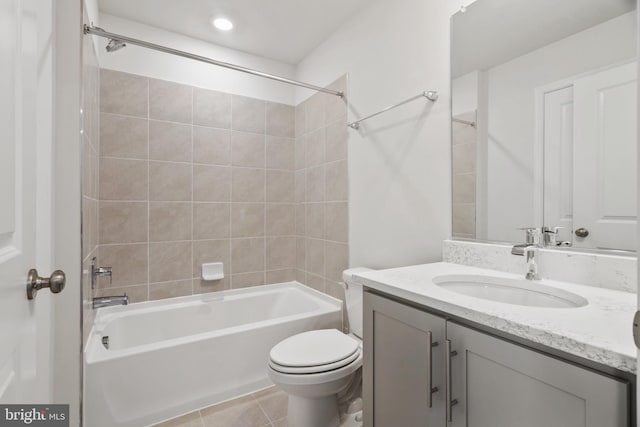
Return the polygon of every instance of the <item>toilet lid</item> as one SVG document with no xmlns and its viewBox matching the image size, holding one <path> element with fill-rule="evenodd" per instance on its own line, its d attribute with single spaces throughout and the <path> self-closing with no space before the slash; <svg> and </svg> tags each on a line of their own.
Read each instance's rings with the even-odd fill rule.
<svg viewBox="0 0 640 427">
<path fill-rule="evenodd" d="M 360 350 L 359 342 L 335 329 L 311 331 L 295 335 L 284 340 L 272 348 L 270 355 L 271 364 L 284 368 L 307 368 L 324 367 L 324 365 L 333 365 L 333 370 L 349 362 L 344 359 L 356 358 Z M 345 363 L 337 363 L 343 361 Z"/>
<path fill-rule="evenodd" d="M 281 366 L 270 360 L 269 365 L 273 370 L 287 374 L 318 374 L 336 370 L 346 366 L 361 358 L 361 350 L 357 349 L 351 356 L 336 362 L 322 365 L 301 367 Z"/>
</svg>

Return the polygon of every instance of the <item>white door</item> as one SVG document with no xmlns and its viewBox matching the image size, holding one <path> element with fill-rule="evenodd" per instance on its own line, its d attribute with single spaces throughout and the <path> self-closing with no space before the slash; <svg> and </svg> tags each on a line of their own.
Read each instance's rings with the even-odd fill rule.
<svg viewBox="0 0 640 427">
<path fill-rule="evenodd" d="M 38 0 L 1 0 L 0 5 L 0 403 L 48 403 L 50 383 L 47 354 L 43 354 L 42 343 L 48 343 L 49 323 L 42 313 L 49 313 L 49 296 L 29 301 L 26 294 L 26 281 L 28 269 L 35 267 L 36 255 L 36 222 L 37 218 L 36 187 L 39 172 L 35 166 L 37 139 L 37 125 L 38 55 L 37 36 Z"/>
<path fill-rule="evenodd" d="M 636 419 L 640 419 L 640 383 L 636 382 Z M 640 202 L 640 181 L 636 181 L 636 188 L 637 202 Z M 640 123 L 640 108 L 638 108 L 636 112 L 636 118 L 635 116 L 636 123 Z M 637 242 L 640 242 L 640 229 L 636 226 L 636 232 Z M 636 22 L 640 22 L 640 8 L 637 8 Z M 637 89 L 636 95 L 638 100 L 640 100 L 640 86 L 636 85 Z M 638 308 L 640 311 L 640 292 L 637 293 Z M 636 137 L 636 144 L 640 146 L 640 133 Z M 640 263 L 637 263 L 637 267 L 638 277 L 640 277 Z M 640 44 L 640 32 L 638 32 L 637 44 Z M 640 80 L 640 67 L 638 67 L 637 76 Z M 640 360 L 640 350 L 637 353 L 637 360 Z M 640 156 L 640 149 L 636 155 Z M 640 163 L 640 158 L 636 158 Z"/>
<path fill-rule="evenodd" d="M 574 215 L 573 225 L 575 232 L 574 247 L 636 250 L 637 198 L 637 66 L 635 62 L 617 68 L 606 70 L 575 81 L 574 90 Z"/>
<path fill-rule="evenodd" d="M 544 189 L 544 202 L 543 206 L 544 216 L 543 224 L 555 227 L 563 227 L 556 238 L 560 241 L 573 241 L 572 234 L 573 210 L 573 87 L 571 86 L 546 93 L 544 97 Z"/>
</svg>

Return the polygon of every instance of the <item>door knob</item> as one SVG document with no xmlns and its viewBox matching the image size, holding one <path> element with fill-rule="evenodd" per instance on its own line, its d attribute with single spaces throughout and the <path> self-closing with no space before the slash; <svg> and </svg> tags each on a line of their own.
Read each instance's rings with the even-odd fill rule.
<svg viewBox="0 0 640 427">
<path fill-rule="evenodd" d="M 37 291 L 43 288 L 49 288 L 51 292 L 55 294 L 59 293 L 64 289 L 66 282 L 66 277 L 64 272 L 60 270 L 54 271 L 49 278 L 40 277 L 36 269 L 31 269 L 28 274 L 27 285 L 27 296 L 30 301 L 35 298 Z"/>
<path fill-rule="evenodd" d="M 589 230 L 585 228 L 579 228 L 575 230 L 575 234 L 576 236 L 581 238 L 585 238 L 589 236 Z"/>
<path fill-rule="evenodd" d="M 640 311 L 636 311 L 633 321 L 633 336 L 636 347 L 640 349 Z"/>
</svg>

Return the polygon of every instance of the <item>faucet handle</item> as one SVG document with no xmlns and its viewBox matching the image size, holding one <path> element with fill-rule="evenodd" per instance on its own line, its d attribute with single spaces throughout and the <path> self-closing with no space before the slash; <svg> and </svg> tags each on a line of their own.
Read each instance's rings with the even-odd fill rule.
<svg viewBox="0 0 640 427">
<path fill-rule="evenodd" d="M 559 226 L 554 227 L 543 227 L 542 229 L 543 239 L 543 243 L 545 247 L 550 246 L 550 247 L 561 246 L 568 246 L 567 243 L 569 242 L 560 242 L 557 240 L 560 229 L 565 229 L 565 227 Z"/>
<path fill-rule="evenodd" d="M 525 227 L 521 228 L 517 229 L 520 230 L 525 231 L 526 237 L 526 243 L 529 244 L 538 245 L 540 242 L 541 229 L 537 227 Z"/>
<path fill-rule="evenodd" d="M 100 275 L 103 276 L 108 276 L 109 278 L 110 284 L 111 286 L 113 282 L 112 281 L 113 278 L 112 273 L 112 267 L 102 267 L 98 270 L 100 270 Z"/>
<path fill-rule="evenodd" d="M 553 227 L 542 227 L 542 233 L 558 234 L 559 230 L 564 229 L 565 229 L 565 227 L 559 226 L 555 226 Z"/>
<path fill-rule="evenodd" d="M 110 284 L 112 284 L 112 267 L 92 267 L 92 275 L 95 277 L 104 276 L 108 276 L 110 281 Z"/>
</svg>

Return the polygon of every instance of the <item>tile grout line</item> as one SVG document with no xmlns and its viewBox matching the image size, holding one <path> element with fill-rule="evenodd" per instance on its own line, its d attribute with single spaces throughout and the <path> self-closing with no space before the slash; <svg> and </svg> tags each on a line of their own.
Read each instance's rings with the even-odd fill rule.
<svg viewBox="0 0 640 427">
<path fill-rule="evenodd" d="M 151 278 L 150 276 L 151 272 L 151 255 L 150 251 L 151 247 L 150 242 L 150 205 L 149 201 L 150 197 L 150 164 L 149 160 L 150 154 L 150 82 L 149 78 L 146 78 L 147 94 L 147 118 L 146 116 L 147 131 L 147 201 L 147 271 L 146 292 L 147 290 L 146 300 L 150 301 L 150 286 L 149 286 Z"/>
<path fill-rule="evenodd" d="M 234 95 L 229 95 L 229 112 L 230 110 L 229 127 L 231 132 L 229 142 L 229 163 L 230 167 L 229 192 L 229 240 L 228 251 L 229 269 L 228 288 L 233 289 L 233 243 L 231 239 L 233 232 L 233 184 L 234 180 L 233 175 L 233 145 L 234 111 Z"/>
<path fill-rule="evenodd" d="M 308 119 L 307 115 L 308 111 L 308 104 L 304 103 L 302 107 L 304 111 L 304 130 L 303 134 L 304 138 L 304 144 L 303 171 L 304 189 L 302 199 L 304 218 L 304 251 L 305 255 L 304 262 L 304 274 L 303 274 L 305 285 L 308 285 L 308 240 L 307 233 L 308 227 L 306 215 L 307 207 L 307 193 L 308 181 L 307 177 L 308 171 L 307 163 L 308 139 L 309 133 L 307 127 L 307 123 Z"/>
<path fill-rule="evenodd" d="M 191 282 L 191 294 L 195 295 L 195 284 L 196 284 L 194 268 L 195 260 L 194 229 L 194 210 L 195 188 L 195 183 L 194 162 L 195 158 L 194 145 L 194 130 L 195 100 L 194 101 L 195 93 L 195 89 L 190 86 L 191 98 L 191 123 L 190 127 L 191 145 L 191 201 L 190 205 L 191 229 L 191 258 L 190 267 L 192 279 Z"/>
<path fill-rule="evenodd" d="M 102 158 L 112 160 L 116 160 L 136 162 L 144 162 L 166 164 L 191 165 L 206 167 L 227 168 L 231 168 L 255 170 L 260 170 L 293 173 L 296 171 L 289 168 L 279 168 L 269 167 L 240 165 L 216 163 L 203 163 L 195 161 L 190 161 L 168 160 L 151 158 L 147 159 L 136 157 L 126 157 L 110 155 L 103 155 Z M 346 159 L 337 159 L 328 163 L 338 163 Z M 313 167 L 318 167 L 323 165 L 316 165 Z"/>
<path fill-rule="evenodd" d="M 100 262 L 100 175 L 101 153 L 101 149 L 100 145 L 101 139 L 101 130 L 98 126 L 98 139 L 97 143 L 98 145 L 96 154 L 97 164 L 97 170 L 93 172 L 96 176 L 94 184 L 96 185 L 95 191 L 96 201 L 96 211 L 95 215 L 96 225 L 95 229 L 97 233 L 96 239 L 95 256 L 98 262 Z M 97 104 L 98 114 L 98 124 L 102 123 L 101 118 L 100 83 L 101 79 L 100 75 L 100 71 L 98 71 L 98 78 L 97 96 L 98 100 Z M 95 283 L 93 288 L 90 284 L 90 300 L 91 302 L 96 295 L 96 291 L 99 283 Z M 92 278 L 90 278 L 90 283 L 92 282 Z"/>
<path fill-rule="evenodd" d="M 267 174 L 266 170 L 267 160 L 266 158 L 267 154 L 266 145 L 267 139 L 266 135 L 267 133 L 268 111 L 268 104 L 269 103 L 265 102 L 263 116 L 264 114 L 264 123 L 263 146 L 263 165 L 264 169 L 263 174 L 263 188 L 264 194 L 263 201 L 263 236 L 265 236 L 263 242 L 263 276 L 262 280 L 265 285 L 267 282 L 267 277 L 266 273 L 267 265 L 267 249 L 266 226 L 266 220 L 267 222 L 266 214 L 267 192 Z"/>
<path fill-rule="evenodd" d="M 262 412 L 266 419 L 267 419 L 268 423 L 258 427 L 262 427 L 273 426 L 272 421 L 269 415 L 260 402 L 255 396 L 255 393 L 252 393 L 251 396 L 253 400 L 254 400 L 258 407 Z"/>
</svg>

